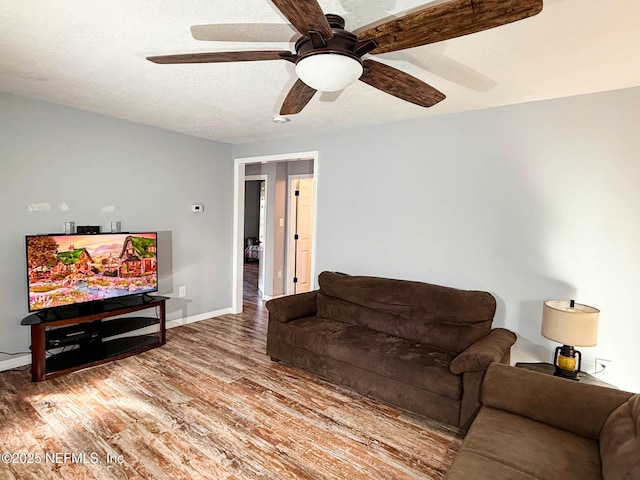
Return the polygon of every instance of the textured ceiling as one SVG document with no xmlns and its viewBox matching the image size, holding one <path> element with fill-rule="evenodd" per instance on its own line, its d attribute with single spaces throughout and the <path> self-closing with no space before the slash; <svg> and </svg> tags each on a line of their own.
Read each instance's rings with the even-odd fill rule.
<svg viewBox="0 0 640 480">
<path fill-rule="evenodd" d="M 40 99 L 197 136 L 231 143 L 332 130 L 342 127 L 380 123 L 630 87 L 640 85 L 640 0 L 545 0 L 543 11 L 535 17 L 480 33 L 399 52 L 377 55 L 376 59 L 416 76 L 448 95 L 446 100 L 427 110 L 378 91 L 359 81 L 338 94 L 317 94 L 300 114 L 291 116 L 290 122 L 279 126 L 271 121 L 295 79 L 293 64 L 283 61 L 179 65 L 156 65 L 144 59 L 149 55 L 249 49 L 294 49 L 285 28 L 283 41 L 262 43 L 203 41 L 194 38 L 208 35 L 207 27 L 190 29 L 195 25 L 239 23 L 287 23 L 269 0 L 111 0 L 107 2 L 90 2 L 83 0 L 1 0 L 0 13 L 0 91 Z M 335 13 L 345 17 L 347 30 L 353 30 L 430 2 L 422 0 L 318 0 L 325 13 Z M 245 26 L 241 35 L 253 34 L 256 30 Z"/>
</svg>

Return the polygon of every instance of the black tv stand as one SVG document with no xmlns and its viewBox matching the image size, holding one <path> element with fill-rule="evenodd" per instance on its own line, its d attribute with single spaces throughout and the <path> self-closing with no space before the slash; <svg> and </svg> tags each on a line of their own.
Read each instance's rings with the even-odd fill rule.
<svg viewBox="0 0 640 480">
<path fill-rule="evenodd" d="M 77 370 L 130 356 L 166 344 L 166 297 L 143 294 L 134 296 L 117 298 L 89 304 L 69 306 L 29 315 L 22 320 L 21 324 L 31 326 L 32 381 L 36 382 L 56 377 Z M 128 317 L 109 319 L 111 317 L 147 309 L 159 307 L 159 315 L 151 317 Z M 144 328 L 156 326 L 154 333 L 136 332 Z"/>
</svg>

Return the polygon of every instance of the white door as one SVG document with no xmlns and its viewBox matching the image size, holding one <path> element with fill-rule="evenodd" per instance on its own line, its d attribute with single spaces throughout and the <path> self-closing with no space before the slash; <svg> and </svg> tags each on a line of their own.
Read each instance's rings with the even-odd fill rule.
<svg viewBox="0 0 640 480">
<path fill-rule="evenodd" d="M 267 203 L 266 192 L 266 182 L 262 181 L 260 185 L 259 208 L 259 227 L 258 240 L 259 244 L 258 289 L 261 293 L 264 293 L 265 264 L 263 252 L 264 252 L 264 244 L 266 236 L 266 207 Z"/>
<path fill-rule="evenodd" d="M 302 293 L 310 291 L 311 287 L 311 263 L 312 241 L 313 207 L 313 178 L 293 179 L 294 186 L 293 191 L 294 196 L 292 205 L 294 216 L 292 228 L 293 232 L 292 238 L 294 261 L 293 278 L 289 280 L 294 282 L 293 292 L 298 293 Z"/>
</svg>

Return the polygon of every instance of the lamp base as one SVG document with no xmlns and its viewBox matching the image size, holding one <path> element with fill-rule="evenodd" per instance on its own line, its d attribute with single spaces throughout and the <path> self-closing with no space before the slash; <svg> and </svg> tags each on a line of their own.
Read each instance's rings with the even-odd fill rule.
<svg viewBox="0 0 640 480">
<path fill-rule="evenodd" d="M 561 347 L 555 348 L 554 363 L 555 370 L 553 375 L 576 381 L 579 381 L 578 374 L 581 369 L 581 353 L 571 346 L 564 345 Z M 576 360 L 576 355 L 577 357 L 577 363 Z"/>
</svg>

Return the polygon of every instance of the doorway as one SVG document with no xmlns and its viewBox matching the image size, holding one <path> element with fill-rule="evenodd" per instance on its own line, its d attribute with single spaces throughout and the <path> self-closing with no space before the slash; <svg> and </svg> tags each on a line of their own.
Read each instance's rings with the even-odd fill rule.
<svg viewBox="0 0 640 480">
<path fill-rule="evenodd" d="M 236 158 L 234 163 L 234 215 L 232 275 L 232 313 L 241 313 L 243 309 L 244 222 L 245 180 L 247 169 L 253 172 L 256 167 L 277 170 L 272 182 L 267 179 L 265 187 L 265 216 L 266 222 L 264 244 L 266 248 L 262 250 L 262 257 L 258 262 L 264 265 L 264 291 L 263 300 L 288 293 L 285 274 L 288 274 L 286 240 L 288 217 L 286 210 L 288 183 L 288 174 L 296 175 L 296 165 L 303 165 L 302 160 L 311 164 L 314 180 L 311 189 L 311 233 L 310 244 L 312 248 L 306 251 L 309 258 L 308 265 L 308 279 L 309 289 L 315 288 L 316 224 L 315 208 L 317 204 L 318 172 L 318 151 L 255 157 Z M 282 199 L 282 206 L 278 204 L 271 205 L 274 194 Z M 288 164 L 283 175 L 282 163 Z M 281 247 L 273 249 L 280 241 Z"/>
<path fill-rule="evenodd" d="M 245 197 L 243 238 L 244 242 L 243 263 L 243 291 L 251 290 L 250 294 L 261 299 L 264 293 L 265 269 L 264 252 L 267 247 L 266 219 L 267 215 L 267 175 L 245 175 Z"/>
</svg>

